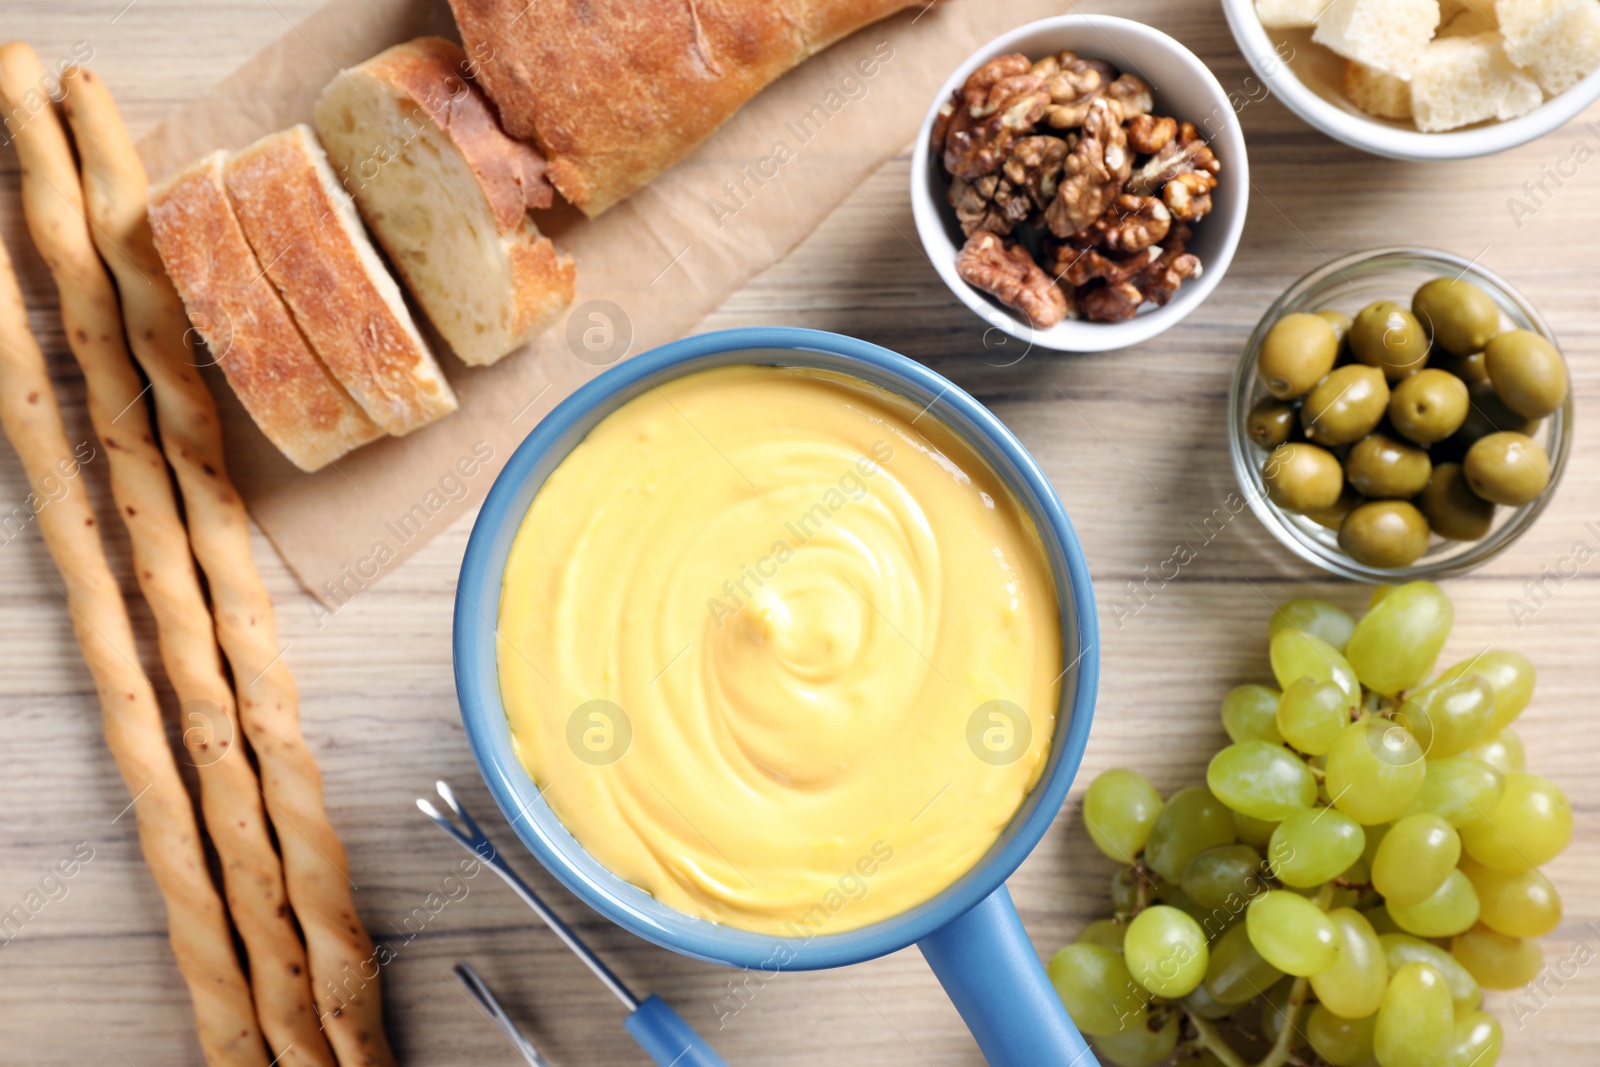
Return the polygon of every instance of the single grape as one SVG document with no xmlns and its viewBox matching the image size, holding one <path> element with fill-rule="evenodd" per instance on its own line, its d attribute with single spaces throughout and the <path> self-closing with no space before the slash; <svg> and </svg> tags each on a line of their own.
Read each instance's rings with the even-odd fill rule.
<svg viewBox="0 0 1600 1067">
<path fill-rule="evenodd" d="M 1319 1003 L 1313 1007 L 1305 1023 L 1305 1030 L 1309 1045 L 1315 1053 L 1334 1067 L 1360 1067 L 1373 1058 L 1376 1013 L 1361 1018 L 1349 1019 L 1338 1016 Z"/>
<path fill-rule="evenodd" d="M 1479 1011 L 1457 1018 L 1453 1041 L 1449 1048 L 1443 1067 L 1496 1067 L 1503 1045 L 1503 1033 L 1500 1025 L 1494 1017 L 1484 1012 Z"/>
<path fill-rule="evenodd" d="M 1372 884 L 1386 899 L 1391 908 L 1417 904 L 1433 895 L 1455 869 L 1461 853 L 1461 843 L 1457 831 L 1440 816 L 1429 814 L 1415 814 L 1403 817 L 1393 823 L 1378 849 L 1372 867 Z"/>
<path fill-rule="evenodd" d="M 1404 906 L 1398 905 L 1391 900 L 1385 903 L 1390 915 L 1401 929 L 1418 936 L 1437 938 L 1453 936 L 1470 928 L 1478 920 L 1479 904 L 1473 885 L 1459 869 L 1452 869 L 1444 881 L 1434 893 L 1420 902 Z"/>
<path fill-rule="evenodd" d="M 1204 986 L 1210 998 L 1220 1004 L 1234 1006 L 1245 1004 L 1283 977 L 1283 972 L 1265 960 L 1252 944 L 1248 931 L 1248 923 L 1241 923 L 1231 928 L 1212 949 Z"/>
<path fill-rule="evenodd" d="M 1285 1023 L 1289 1018 L 1289 1005 L 1294 985 L 1293 980 L 1285 978 L 1272 987 L 1263 998 L 1261 1010 L 1261 1025 L 1263 1037 L 1274 1044 L 1278 1039 Z M 1295 1029 L 1289 1040 L 1289 1049 L 1304 1048 L 1306 1043 L 1303 1028 L 1297 1023 Z"/>
<path fill-rule="evenodd" d="M 1502 773 L 1481 760 L 1464 756 L 1429 761 L 1423 787 L 1412 807 L 1411 813 L 1429 813 L 1437 815 L 1458 829 L 1468 823 L 1475 821 L 1499 803 L 1505 792 L 1505 780 Z"/>
<path fill-rule="evenodd" d="M 1377 601 L 1355 627 L 1346 649 L 1349 664 L 1363 685 L 1387 697 L 1414 687 L 1430 673 L 1453 625 L 1453 607 L 1448 597 L 1432 582 L 1416 581 L 1397 587 Z"/>
<path fill-rule="evenodd" d="M 1426 774 L 1426 765 L 1420 745 L 1403 727 L 1384 719 L 1364 719 L 1345 728 L 1327 756 L 1325 784 L 1334 805 L 1364 825 L 1389 822 L 1407 811 L 1421 792 Z"/>
<path fill-rule="evenodd" d="M 1507 873 L 1515 873 L 1547 863 L 1565 849 L 1572 837 L 1572 812 L 1570 803 L 1561 789 L 1548 779 L 1525 772 L 1512 772 L 1506 776 L 1506 789 L 1501 801 L 1481 818 L 1462 827 L 1460 833 L 1464 848 L 1471 857 L 1485 866 Z"/>
<path fill-rule="evenodd" d="M 1221 708 L 1221 717 L 1225 730 L 1232 741 L 1262 740 L 1277 744 L 1283 740 L 1278 730 L 1275 718 L 1280 694 L 1274 689 L 1254 683 L 1235 687 L 1224 697 Z"/>
<path fill-rule="evenodd" d="M 1366 834 L 1355 820 L 1333 808 L 1320 807 L 1302 810 L 1286 818 L 1273 833 L 1269 854 L 1273 875 L 1288 886 L 1300 888 L 1316 887 L 1338 876 L 1361 858 Z"/>
<path fill-rule="evenodd" d="M 1337 650 L 1343 652 L 1355 628 L 1355 622 L 1347 612 L 1329 602 L 1314 598 L 1296 598 L 1285 602 L 1277 607 L 1268 624 L 1268 644 L 1282 629 L 1294 629 L 1321 639 Z"/>
<path fill-rule="evenodd" d="M 1526 770 L 1525 750 L 1519 736 L 1511 727 L 1503 727 L 1469 749 L 1465 755 L 1480 760 L 1504 774 Z"/>
<path fill-rule="evenodd" d="M 1183 1007 L 1190 1012 L 1208 1020 L 1221 1020 L 1234 1014 L 1240 1009 L 1238 1004 L 1224 1004 L 1213 998 L 1206 984 L 1204 982 L 1180 1001 Z"/>
<path fill-rule="evenodd" d="M 1408 697 L 1395 714 L 1395 720 L 1412 732 L 1430 760 L 1458 755 L 1487 736 L 1495 705 L 1494 692 L 1486 681 L 1475 675 L 1444 680 L 1419 690 Z"/>
<path fill-rule="evenodd" d="M 1391 977 L 1407 964 L 1420 962 L 1428 965 L 1443 977 L 1456 1011 L 1460 1015 L 1477 1010 L 1482 1001 L 1482 993 L 1478 981 L 1451 953 L 1436 945 L 1411 935 L 1398 933 L 1380 933 L 1379 940 L 1384 950 Z"/>
<path fill-rule="evenodd" d="M 1242 911 L 1249 899 L 1266 889 L 1263 877 L 1264 865 L 1261 855 L 1247 844 L 1234 844 L 1213 847 L 1195 857 L 1184 872 L 1181 888 L 1201 908 Z"/>
<path fill-rule="evenodd" d="M 1381 1007 L 1389 976 L 1387 960 L 1377 934 L 1361 913 L 1347 907 L 1329 911 L 1328 916 L 1338 929 L 1342 946 L 1338 959 L 1329 969 L 1311 977 L 1310 984 L 1319 1002 L 1341 1017 L 1360 1018 L 1374 1013 Z"/>
<path fill-rule="evenodd" d="M 1277 890 L 1258 896 L 1248 907 L 1246 925 L 1251 943 L 1264 959 L 1284 973 L 1303 976 L 1315 975 L 1327 970 L 1337 962 L 1340 950 L 1340 933 L 1334 922 L 1315 904 L 1292 892 Z"/>
<path fill-rule="evenodd" d="M 1198 986 L 1204 977 L 1210 959 L 1204 933 L 1192 917 L 1177 908 L 1165 905 L 1157 905 L 1146 909 L 1133 918 L 1127 929 L 1123 950 L 1127 965 L 1136 982 L 1155 995 L 1171 999 L 1184 996 Z"/>
<path fill-rule="evenodd" d="M 1047 967 L 1048 976 L 1072 1019 L 1083 1033 L 1093 1035 L 1117 1034 L 1141 1021 L 1149 996 L 1134 981 L 1121 953 L 1099 945 L 1070 944 L 1058 951 L 1051 959 Z"/>
<path fill-rule="evenodd" d="M 1093 1040 L 1095 1050 L 1101 1060 L 1116 1067 L 1154 1067 L 1165 1062 L 1175 1049 L 1179 1037 L 1180 1017 L 1178 1012 L 1149 1012 L 1137 1023 L 1117 1033 L 1096 1036 Z"/>
<path fill-rule="evenodd" d="M 1279 699 L 1276 714 L 1276 726 L 1284 741 L 1306 755 L 1322 755 L 1329 751 L 1340 733 L 1350 720 L 1350 708 L 1343 690 L 1334 682 L 1319 682 L 1309 678 L 1301 678 L 1289 686 Z"/>
<path fill-rule="evenodd" d="M 1174 793 L 1159 815 L 1146 843 L 1144 862 L 1163 879 L 1174 884 L 1181 882 L 1183 871 L 1193 857 L 1208 848 L 1235 842 L 1235 835 L 1232 817 L 1228 807 L 1203 786 L 1191 786 Z"/>
<path fill-rule="evenodd" d="M 1093 780 L 1084 798 L 1082 809 L 1086 827 L 1093 842 L 1108 857 L 1122 864 L 1130 864 L 1144 847 L 1163 805 L 1160 795 L 1143 776 L 1132 770 L 1118 768 L 1104 771 Z"/>
<path fill-rule="evenodd" d="M 1270 644 L 1270 658 L 1273 672 L 1282 690 L 1305 676 L 1317 681 L 1329 681 L 1338 685 L 1352 706 L 1359 704 L 1361 697 L 1360 683 L 1355 672 L 1343 654 L 1331 645 L 1317 637 L 1286 627 L 1273 637 Z"/>
<path fill-rule="evenodd" d="M 1112 919 L 1100 919 L 1087 924 L 1074 939 L 1074 943 L 1097 945 L 1121 952 L 1128 924 Z"/>
<path fill-rule="evenodd" d="M 1276 821 L 1255 819 L 1234 810 L 1233 818 L 1237 840 L 1263 852 L 1268 848 L 1272 834 L 1278 825 Z"/>
<path fill-rule="evenodd" d="M 1500 990 L 1518 989 L 1533 981 L 1543 967 L 1543 950 L 1538 940 L 1509 937 L 1480 925 L 1455 937 L 1451 946 L 1451 955 L 1484 988 Z"/>
<path fill-rule="evenodd" d="M 1554 930 L 1562 918 L 1562 902 L 1556 888 L 1538 868 L 1512 874 L 1491 870 L 1467 858 L 1461 862 L 1461 869 L 1472 883 L 1480 901 L 1480 922 L 1503 935 L 1520 938 L 1538 938 Z"/>
<path fill-rule="evenodd" d="M 1377 1059 L 1385 1067 L 1440 1067 L 1440 1052 L 1453 1042 L 1455 1030 L 1454 1009 L 1449 991 L 1440 973 L 1424 963 L 1406 963 L 1392 977 L 1376 1019 L 1374 1046 Z"/>
<path fill-rule="evenodd" d="M 1218 752 L 1208 767 L 1206 781 L 1211 793 L 1229 807 L 1252 817 L 1265 820 L 1281 820 L 1298 810 L 1310 807 L 1315 802 L 1317 790 L 1316 781 L 1304 762 L 1282 746 L 1263 741 L 1247 741 L 1232 745 Z"/>
<path fill-rule="evenodd" d="M 1448 679 L 1470 674 L 1479 676 L 1486 680 L 1495 694 L 1495 708 L 1490 728 L 1493 732 L 1502 730 L 1518 717 L 1530 702 L 1536 680 L 1536 671 L 1531 661 L 1524 654 L 1511 650 L 1489 650 L 1476 657 L 1451 666 L 1443 673 L 1442 678 Z"/>
</svg>

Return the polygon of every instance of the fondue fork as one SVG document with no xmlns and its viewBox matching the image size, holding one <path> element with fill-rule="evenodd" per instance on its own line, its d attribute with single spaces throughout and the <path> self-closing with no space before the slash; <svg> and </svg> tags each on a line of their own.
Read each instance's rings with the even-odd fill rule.
<svg viewBox="0 0 1600 1067">
<path fill-rule="evenodd" d="M 454 840 L 497 873 L 534 912 L 622 1003 L 629 1013 L 623 1026 L 658 1067 L 728 1067 L 725 1061 L 659 996 L 651 995 L 641 1001 L 545 903 L 501 856 L 470 814 L 465 811 L 446 781 L 436 781 L 437 793 L 460 823 L 451 820 L 427 798 L 417 798 L 417 807 Z"/>
<path fill-rule="evenodd" d="M 482 978 L 468 962 L 460 961 L 454 966 L 454 972 L 465 988 L 478 1003 L 491 1023 L 504 1036 L 532 1067 L 550 1067 L 548 1061 L 543 1058 L 532 1043 L 520 1030 Z"/>
</svg>

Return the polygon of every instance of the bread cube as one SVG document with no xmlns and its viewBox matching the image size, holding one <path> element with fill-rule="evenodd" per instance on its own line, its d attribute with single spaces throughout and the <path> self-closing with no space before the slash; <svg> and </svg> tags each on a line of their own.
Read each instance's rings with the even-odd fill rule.
<svg viewBox="0 0 1600 1067">
<path fill-rule="evenodd" d="M 1353 61 L 1347 61 L 1344 77 L 1344 87 L 1347 98 L 1360 110 L 1378 117 L 1397 120 L 1406 120 L 1412 118 L 1411 85 L 1397 77 Z"/>
<path fill-rule="evenodd" d="M 1505 38 L 1504 49 L 1511 62 L 1529 69 L 1545 92 L 1553 96 L 1569 89 L 1600 65 L 1600 0 L 1567 0 L 1563 3 L 1546 0 L 1517 0 L 1501 13 Z"/>
<path fill-rule="evenodd" d="M 1543 94 L 1532 76 L 1509 61 L 1498 33 L 1492 32 L 1468 37 L 1442 37 L 1429 44 L 1417 64 L 1410 83 L 1414 121 L 1420 131 L 1433 132 L 1453 129 L 1492 119 L 1506 120 L 1530 111 L 1543 102 Z"/>
<path fill-rule="evenodd" d="M 1509 46 L 1516 48 L 1524 44 L 1535 32 L 1540 24 L 1572 4 L 1575 0 L 1495 0 L 1496 21 Z"/>
<path fill-rule="evenodd" d="M 1327 5 L 1327 0 L 1255 0 L 1256 13 L 1265 28 L 1309 28 L 1316 24 L 1318 17 Z"/>
<path fill-rule="evenodd" d="M 1441 14 L 1438 0 L 1333 0 L 1317 21 L 1312 40 L 1346 58 L 1404 80 L 1409 80 L 1420 56 L 1439 26 Z"/>
</svg>

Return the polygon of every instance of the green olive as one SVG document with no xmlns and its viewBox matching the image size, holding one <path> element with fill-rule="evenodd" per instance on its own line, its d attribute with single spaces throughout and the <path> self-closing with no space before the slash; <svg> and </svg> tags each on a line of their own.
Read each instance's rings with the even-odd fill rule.
<svg viewBox="0 0 1600 1067">
<path fill-rule="evenodd" d="M 1301 410 L 1301 419 L 1308 438 L 1318 444 L 1333 446 L 1354 442 L 1373 430 L 1383 418 L 1389 403 L 1390 392 L 1381 370 L 1360 364 L 1351 364 L 1333 369 L 1307 396 Z"/>
<path fill-rule="evenodd" d="M 1411 498 L 1423 490 L 1431 473 L 1431 461 L 1423 449 L 1394 439 L 1380 432 L 1374 432 L 1363 438 L 1351 447 L 1343 463 L 1350 486 L 1368 498 Z"/>
<path fill-rule="evenodd" d="M 1363 364 L 1380 368 L 1389 381 L 1395 381 L 1421 368 L 1427 361 L 1430 345 L 1427 333 L 1414 315 L 1402 306 L 1391 301 L 1379 301 L 1365 307 L 1354 319 L 1350 333 L 1350 344 L 1355 359 Z"/>
<path fill-rule="evenodd" d="M 1459 378 L 1469 386 L 1489 381 L 1483 352 L 1479 351 L 1468 356 L 1458 357 L 1448 353 L 1436 352 L 1430 356 L 1429 366 L 1443 370 Z"/>
<path fill-rule="evenodd" d="M 1468 413 L 1468 389 L 1461 379 L 1443 370 L 1428 367 L 1398 382 L 1392 389 L 1388 412 L 1395 429 L 1406 438 L 1416 443 L 1426 445 L 1445 439 L 1460 428 Z"/>
<path fill-rule="evenodd" d="M 1270 450 L 1286 442 L 1292 433 L 1296 419 L 1295 407 L 1286 402 L 1267 395 L 1258 401 L 1251 409 L 1247 420 L 1247 432 L 1251 440 L 1258 446 Z"/>
<path fill-rule="evenodd" d="M 1565 401 L 1568 390 L 1568 376 L 1565 363 L 1558 351 L 1542 336 L 1527 330 L 1511 330 L 1493 337 L 1484 348 L 1484 360 L 1489 379 L 1497 393 L 1509 409 L 1527 418 L 1538 419 L 1553 413 Z"/>
<path fill-rule="evenodd" d="M 1337 531 L 1350 511 L 1364 503 L 1364 498 L 1347 484 L 1332 507 L 1305 512 L 1306 517 L 1326 528 Z"/>
<path fill-rule="evenodd" d="M 1325 449 L 1307 443 L 1290 443 L 1278 446 L 1267 458 L 1263 466 L 1263 478 L 1270 499 L 1280 507 L 1290 511 L 1303 513 L 1329 508 L 1337 502 L 1344 485 L 1343 472 L 1338 460 Z"/>
<path fill-rule="evenodd" d="M 1411 502 L 1399 500 L 1380 500 L 1362 504 L 1349 513 L 1340 527 L 1338 538 L 1341 548 L 1359 563 L 1378 568 L 1398 568 L 1408 566 L 1422 556 L 1429 544 L 1429 526 L 1422 513 Z"/>
<path fill-rule="evenodd" d="M 1477 496 L 1467 483 L 1462 466 L 1454 462 L 1435 466 L 1428 484 L 1415 501 L 1434 532 L 1447 539 L 1459 541 L 1476 541 L 1485 536 L 1490 528 L 1495 510 L 1494 504 Z"/>
<path fill-rule="evenodd" d="M 1480 351 L 1499 330 L 1501 313 L 1492 298 L 1477 285 L 1459 278 L 1436 278 L 1422 285 L 1414 295 L 1412 305 L 1416 318 L 1425 326 L 1436 344 L 1453 355 L 1464 356 Z"/>
<path fill-rule="evenodd" d="M 1261 345 L 1257 362 L 1258 374 L 1270 394 L 1279 399 L 1293 399 L 1305 394 L 1332 369 L 1339 346 L 1339 338 L 1332 325 L 1317 315 L 1306 313 L 1292 313 L 1278 320 L 1269 330 Z"/>
<path fill-rule="evenodd" d="M 1464 474 L 1472 491 L 1485 500 L 1510 506 L 1521 506 L 1537 498 L 1548 486 L 1550 474 L 1549 459 L 1543 448 L 1526 435 L 1513 432 L 1497 432 L 1485 436 L 1471 446 L 1463 463 Z"/>
</svg>

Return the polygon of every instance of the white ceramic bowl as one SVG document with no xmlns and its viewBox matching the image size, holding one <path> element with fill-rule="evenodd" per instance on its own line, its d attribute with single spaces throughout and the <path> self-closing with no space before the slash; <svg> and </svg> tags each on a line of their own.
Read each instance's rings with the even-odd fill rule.
<svg viewBox="0 0 1600 1067">
<path fill-rule="evenodd" d="M 1044 19 L 1017 28 L 980 48 L 950 76 L 931 104 L 915 143 L 911 176 L 911 197 L 915 223 L 926 254 L 953 294 L 991 326 L 1032 346 L 1064 351 L 1088 352 L 1115 349 L 1144 341 L 1168 329 L 1194 310 L 1218 284 L 1231 262 L 1245 222 L 1250 182 L 1244 139 L 1228 96 L 1203 62 L 1175 39 L 1139 22 L 1103 15 L 1068 15 Z M 979 66 L 997 56 L 1018 51 L 1036 59 L 1068 48 L 1086 57 L 1106 60 L 1122 71 L 1142 76 L 1152 86 L 1156 113 L 1194 123 L 1222 164 L 1212 212 L 1197 223 L 1188 249 L 1201 259 L 1202 275 L 1185 283 L 1164 307 L 1146 306 L 1133 318 L 1116 324 L 1069 320 L 1045 330 L 1034 329 L 1024 317 L 958 277 L 955 266 L 965 238 L 947 200 L 948 180 L 930 150 L 930 135 L 939 109 Z"/>
<path fill-rule="evenodd" d="M 1310 30 L 1264 28 L 1255 12 L 1254 0 L 1221 0 L 1225 15 L 1239 48 L 1266 88 L 1304 121 L 1336 140 L 1376 155 L 1411 161 L 1436 161 L 1476 157 L 1504 151 L 1549 133 L 1573 119 L 1600 95 L 1600 70 L 1591 73 L 1582 82 L 1519 118 L 1440 133 L 1423 133 L 1408 122 L 1381 119 L 1362 112 L 1345 98 L 1342 83 L 1345 60 L 1310 39 Z"/>
</svg>

